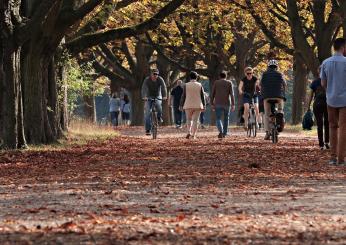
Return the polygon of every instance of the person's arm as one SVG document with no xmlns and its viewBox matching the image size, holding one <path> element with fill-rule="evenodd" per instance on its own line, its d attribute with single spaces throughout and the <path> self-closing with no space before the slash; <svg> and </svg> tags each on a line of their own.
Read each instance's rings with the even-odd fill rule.
<svg viewBox="0 0 346 245">
<path fill-rule="evenodd" d="M 206 108 L 206 104 L 205 93 L 202 85 L 201 89 L 201 93 L 200 91 L 201 100 L 203 105 L 204 111 Z"/>
<path fill-rule="evenodd" d="M 234 96 L 233 85 L 231 81 L 230 89 L 231 103 L 231 110 L 234 111 L 235 109 L 235 100 Z"/>
<path fill-rule="evenodd" d="M 327 75 L 325 69 L 325 64 L 322 64 L 320 75 L 321 81 L 321 86 L 325 88 L 326 90 L 327 88 L 327 83 L 328 85 L 327 80 Z"/>
<path fill-rule="evenodd" d="M 180 104 L 180 108 L 179 108 L 182 112 L 183 108 L 186 98 L 186 85 L 183 89 L 183 93 L 181 97 Z"/>
<path fill-rule="evenodd" d="M 308 110 L 310 110 L 311 103 L 314 96 L 314 92 L 312 89 L 311 92 L 309 96 L 308 105 Z"/>
<path fill-rule="evenodd" d="M 214 99 L 215 101 L 216 89 L 216 82 L 214 82 L 212 88 L 212 92 L 210 98 L 210 102 L 211 106 L 214 106 L 215 104 Z"/>
<path fill-rule="evenodd" d="M 147 79 L 148 78 L 146 78 L 143 83 L 142 86 L 141 91 L 142 99 L 147 99 L 148 94 Z"/>
<path fill-rule="evenodd" d="M 162 98 L 163 100 L 167 99 L 167 88 L 165 82 L 163 78 L 160 79 L 161 83 L 161 92 Z"/>
<path fill-rule="evenodd" d="M 240 95 L 244 94 L 243 93 L 243 84 L 244 84 L 242 80 L 241 80 L 239 84 L 238 90 Z M 233 92 L 233 87 L 232 90 Z"/>
</svg>

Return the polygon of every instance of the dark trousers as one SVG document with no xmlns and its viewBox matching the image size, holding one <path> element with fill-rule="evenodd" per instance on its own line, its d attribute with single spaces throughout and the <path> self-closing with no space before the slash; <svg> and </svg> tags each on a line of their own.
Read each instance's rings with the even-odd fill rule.
<svg viewBox="0 0 346 245">
<path fill-rule="evenodd" d="M 182 118 L 183 112 L 179 110 L 179 107 L 175 107 L 173 108 L 174 110 L 174 114 L 175 124 L 180 126 L 182 123 Z"/>
<path fill-rule="evenodd" d="M 323 147 L 325 143 L 329 143 L 329 126 L 328 115 L 327 104 L 323 102 L 315 102 L 313 106 L 313 110 L 315 117 L 317 125 L 318 136 L 319 144 L 320 147 Z"/>
<path fill-rule="evenodd" d="M 119 111 L 112 111 L 114 112 L 110 112 L 111 118 L 111 122 L 113 126 L 118 126 L 118 121 Z"/>
<path fill-rule="evenodd" d="M 203 126 L 205 119 L 205 113 L 203 110 L 200 114 L 200 119 L 199 117 L 200 124 L 202 124 Z"/>
</svg>

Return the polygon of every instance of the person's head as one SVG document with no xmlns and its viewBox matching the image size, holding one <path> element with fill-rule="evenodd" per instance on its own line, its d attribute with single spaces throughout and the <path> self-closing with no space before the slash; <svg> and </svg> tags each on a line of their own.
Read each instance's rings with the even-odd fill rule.
<svg viewBox="0 0 346 245">
<path fill-rule="evenodd" d="M 189 75 L 190 80 L 197 80 L 198 76 L 199 76 L 197 72 L 193 71 L 191 71 Z"/>
<path fill-rule="evenodd" d="M 343 38 L 339 38 L 335 39 L 335 40 L 333 44 L 334 51 L 337 52 L 344 54 L 346 53 L 346 40 Z"/>
<path fill-rule="evenodd" d="M 275 69 L 275 71 L 278 67 L 278 61 L 274 59 L 273 59 L 269 61 L 268 64 L 268 68 Z"/>
<path fill-rule="evenodd" d="M 183 82 L 183 81 L 179 79 L 179 80 L 176 81 L 176 86 L 181 86 Z"/>
<path fill-rule="evenodd" d="M 222 71 L 220 74 L 220 78 L 222 79 L 226 79 L 227 77 L 227 72 L 226 71 Z"/>
<path fill-rule="evenodd" d="M 251 67 L 246 67 L 244 71 L 245 74 L 247 78 L 251 79 L 253 75 L 253 68 Z"/>
<path fill-rule="evenodd" d="M 124 94 L 123 101 L 124 99 L 125 103 L 129 103 L 129 96 L 126 94 Z"/>
<path fill-rule="evenodd" d="M 152 69 L 151 72 L 151 79 L 154 81 L 156 81 L 159 75 L 159 70 L 157 69 Z"/>
</svg>

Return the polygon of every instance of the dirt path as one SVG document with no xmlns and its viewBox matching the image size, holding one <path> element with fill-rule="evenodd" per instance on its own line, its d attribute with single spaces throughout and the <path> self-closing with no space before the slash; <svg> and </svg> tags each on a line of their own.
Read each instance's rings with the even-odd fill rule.
<svg viewBox="0 0 346 245">
<path fill-rule="evenodd" d="M 202 131 L 197 140 L 184 140 L 184 132 L 169 128 L 161 129 L 160 139 L 154 141 L 143 135 L 142 128 L 121 129 L 122 136 L 102 143 L 91 142 L 85 146 L 75 146 L 70 149 L 41 152 L 37 151 L 13 152 L 0 155 L 0 242 L 24 244 L 195 244 L 310 244 L 346 244 L 346 167 L 327 166 L 328 153 L 317 149 L 316 139 L 292 133 L 282 134 L 278 146 L 262 141 L 262 135 L 255 139 L 249 139 L 240 131 L 233 131 L 231 136 L 223 140 L 217 140 L 215 128 Z"/>
</svg>

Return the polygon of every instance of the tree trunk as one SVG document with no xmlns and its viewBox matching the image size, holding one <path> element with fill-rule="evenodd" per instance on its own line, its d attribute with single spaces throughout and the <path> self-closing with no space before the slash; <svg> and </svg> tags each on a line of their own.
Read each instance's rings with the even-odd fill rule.
<svg viewBox="0 0 346 245">
<path fill-rule="evenodd" d="M 295 55 L 294 60 L 294 83 L 293 88 L 292 109 L 292 124 L 295 125 L 300 124 L 302 119 L 303 113 L 303 104 L 305 101 L 306 97 L 306 93 L 307 79 L 308 71 L 306 66 L 301 56 L 299 55 Z"/>
<path fill-rule="evenodd" d="M 96 123 L 96 110 L 95 97 L 92 95 L 85 95 L 84 97 L 83 95 L 84 105 L 84 110 L 85 118 L 88 122 L 92 123 Z"/>
<path fill-rule="evenodd" d="M 143 126 L 144 120 L 144 105 L 141 94 L 141 89 L 139 88 L 135 88 L 137 89 L 130 90 L 131 96 L 131 101 L 132 113 L 131 126 Z"/>
</svg>

